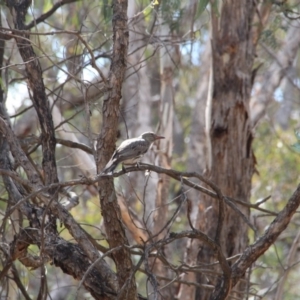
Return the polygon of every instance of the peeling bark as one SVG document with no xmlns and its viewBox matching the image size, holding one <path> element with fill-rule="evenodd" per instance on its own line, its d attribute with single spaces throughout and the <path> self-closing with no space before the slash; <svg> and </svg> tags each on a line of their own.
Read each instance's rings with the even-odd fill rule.
<svg viewBox="0 0 300 300">
<path fill-rule="evenodd" d="M 251 186 L 251 180 L 254 169 L 254 158 L 251 146 L 252 141 L 251 124 L 249 116 L 249 102 L 252 85 L 251 80 L 251 74 L 254 56 L 254 47 L 251 33 L 252 29 L 252 21 L 254 13 L 254 1 L 231 0 L 222 2 L 221 14 L 219 19 L 212 11 L 212 43 L 213 65 L 213 91 L 211 125 L 210 130 L 212 164 L 209 177 L 220 189 L 224 195 L 249 202 Z M 209 236 L 219 242 L 223 252 L 227 257 L 240 253 L 245 249 L 248 243 L 247 226 L 235 213 L 226 206 L 223 212 L 221 199 L 214 201 L 205 195 L 204 200 L 206 207 L 212 207 L 206 211 L 205 222 L 205 227 Z M 198 254 L 198 263 L 208 263 L 216 259 L 214 254 L 204 245 Z M 210 299 L 223 299 L 221 288 L 218 283 Z M 210 298 L 210 293 L 201 289 L 197 289 L 196 299 L 206 299 Z M 207 283 L 207 277 L 199 275 L 198 282 L 203 284 Z M 239 207 L 245 216 L 249 216 L 249 209 Z M 213 277 L 208 280 L 216 281 Z"/>
<path fill-rule="evenodd" d="M 31 1 L 27 0 L 20 1 L 6 1 L 13 17 L 15 28 L 24 32 L 22 33 L 19 31 L 15 33 L 15 39 L 17 43 L 20 55 L 25 63 L 25 68 L 29 86 L 33 94 L 32 97 L 32 101 L 38 116 L 39 121 L 42 134 L 43 168 L 45 176 L 45 181 L 46 185 L 56 182 L 58 182 L 55 155 L 55 147 L 56 143 L 53 122 L 48 101 L 46 95 L 41 66 L 39 60 L 36 55 L 31 44 L 29 32 L 27 31 L 24 23 L 28 8 L 31 4 Z"/>
<path fill-rule="evenodd" d="M 113 50 L 111 66 L 108 81 L 110 91 L 107 97 L 103 102 L 103 125 L 97 141 L 97 173 L 100 173 L 114 151 L 117 136 L 121 95 L 122 87 L 126 69 L 126 64 L 128 45 L 127 4 L 127 0 L 123 0 L 119 1 L 115 0 L 113 3 L 113 27 L 114 31 L 113 40 Z M 128 248 L 129 244 L 122 221 L 120 209 L 117 200 L 116 194 L 112 177 L 102 177 L 98 182 L 101 210 L 104 221 L 105 228 L 110 249 L 115 249 L 112 253 L 112 257 L 116 265 L 119 288 L 119 295 L 120 299 L 126 299 L 130 300 L 137 299 L 137 293 L 133 268 L 130 252 Z"/>
<path fill-rule="evenodd" d="M 95 268 L 91 268 L 90 272 L 88 269 L 91 264 L 87 256 L 84 255 L 83 249 L 79 246 L 65 241 L 57 236 L 50 236 L 50 235 L 45 238 L 44 245 L 43 257 L 49 257 L 54 265 L 61 268 L 63 272 L 71 276 L 75 279 L 79 280 L 85 277 L 83 284 L 85 288 L 89 291 L 94 298 L 104 300 L 115 299 L 117 292 L 108 285 L 107 286 L 106 274 L 101 272 Z M 40 244 L 41 238 L 38 230 L 31 228 L 25 228 L 13 241 L 10 246 L 12 260 L 20 259 L 21 261 L 24 260 L 24 255 L 27 255 L 27 249 L 30 244 Z M 36 267 L 33 265 L 27 265 L 27 267 Z"/>
</svg>

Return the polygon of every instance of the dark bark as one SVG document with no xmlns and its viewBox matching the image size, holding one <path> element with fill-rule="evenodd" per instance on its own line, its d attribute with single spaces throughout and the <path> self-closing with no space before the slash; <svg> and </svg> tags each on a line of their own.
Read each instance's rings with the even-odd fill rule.
<svg viewBox="0 0 300 300">
<path fill-rule="evenodd" d="M 34 51 L 30 41 L 30 35 L 26 28 L 24 22 L 28 7 L 32 3 L 29 1 L 7 1 L 7 4 L 13 16 L 15 27 L 18 31 L 15 32 L 15 37 L 21 57 L 25 63 L 26 73 L 29 85 L 32 92 L 32 101 L 39 119 L 41 131 L 41 140 L 43 155 L 43 173 L 46 186 L 58 182 L 55 157 L 55 135 L 51 113 L 48 101 L 47 101 L 40 63 Z M 91 261 L 94 261 L 99 258 L 97 250 L 89 240 L 87 236 L 69 213 L 59 204 L 55 200 L 57 195 L 56 191 L 59 187 L 52 187 L 45 189 L 43 182 L 41 182 L 39 175 L 29 161 L 19 145 L 16 138 L 8 127 L 2 121 L 2 133 L 6 135 L 11 150 L 15 158 L 24 169 L 30 181 L 27 186 L 30 192 L 37 193 L 39 197 L 50 209 L 51 213 L 62 221 L 76 240 L 82 247 Z M 106 280 L 106 283 L 116 292 L 117 286 L 113 272 L 108 267 L 103 260 L 96 267 Z M 45 190 L 40 193 L 36 192 L 41 189 Z M 55 219 L 53 223 L 55 228 Z"/>
<path fill-rule="evenodd" d="M 100 258 L 98 252 L 93 243 L 67 210 L 61 205 L 52 199 L 50 195 L 45 192 L 49 189 L 42 184 L 36 171 L 29 161 L 19 145 L 16 137 L 11 130 L 0 117 L 0 130 L 5 138 L 1 142 L 1 154 L 0 158 L 2 167 L 13 173 L 10 166 L 8 148 L 6 143 L 9 144 L 10 150 L 15 159 L 25 171 L 29 180 L 28 182 L 21 179 L 20 180 L 26 189 L 17 186 L 11 178 L 7 176 L 3 176 L 6 188 L 12 200 L 12 204 L 17 204 L 20 200 L 19 208 L 24 216 L 26 216 L 35 230 L 40 230 L 47 227 L 46 234 L 41 234 L 39 238 L 39 245 L 43 244 L 43 249 L 45 249 L 48 240 L 51 236 L 55 239 L 57 234 L 55 228 L 44 223 L 44 217 L 45 211 L 49 207 L 52 214 L 58 218 L 66 227 L 84 251 L 84 255 L 91 261 L 95 261 Z M 110 287 L 110 290 L 117 291 L 118 287 L 116 275 L 113 273 L 104 260 L 100 260 L 95 267 L 105 280 L 105 285 Z M 32 196 L 27 199 L 27 201 L 31 198 L 39 197 L 46 206 L 45 210 L 31 205 L 23 198 L 28 195 L 28 191 Z M 13 211 L 7 210 L 8 217 Z M 18 177 L 16 173 L 16 182 L 18 182 Z M 59 185 L 53 185 L 55 189 Z M 52 243 L 49 240 L 49 245 Z"/>
<path fill-rule="evenodd" d="M 119 114 L 122 86 L 126 69 L 126 62 L 128 46 L 127 6 L 127 0 L 115 1 L 113 3 L 113 19 L 112 21 L 114 33 L 113 38 L 113 50 L 112 59 L 108 83 L 110 91 L 107 98 L 103 103 L 103 125 L 97 143 L 97 170 L 99 174 L 105 165 L 109 160 L 114 151 L 118 128 Z M 112 253 L 112 257 L 116 265 L 119 288 L 119 295 L 120 299 L 125 299 L 132 300 L 137 298 L 137 294 L 135 280 L 135 275 L 133 271 L 133 266 L 129 249 L 128 250 L 129 243 L 125 233 L 125 229 L 122 223 L 120 208 L 118 204 L 116 194 L 112 177 L 102 177 L 98 183 L 99 193 L 102 213 L 108 242 L 111 249 L 115 249 Z"/>
<path fill-rule="evenodd" d="M 63 272 L 71 276 L 75 279 L 80 280 L 85 276 L 85 280 L 83 282 L 84 287 L 92 294 L 94 298 L 103 300 L 110 299 L 115 299 L 116 291 L 107 285 L 107 281 L 103 273 L 99 272 L 95 267 L 88 271 L 91 264 L 88 258 L 84 253 L 82 248 L 78 245 L 67 242 L 55 235 L 48 235 L 44 242 L 44 248 L 43 255 L 44 259 L 49 258 L 56 266 L 61 268 Z M 31 228 L 24 228 L 10 245 L 11 257 L 12 260 L 20 259 L 22 261 L 27 254 L 27 247 L 32 244 L 40 245 L 41 237 L 38 230 Z M 36 267 L 33 265 L 27 264 L 27 267 Z"/>
<path fill-rule="evenodd" d="M 251 33 L 254 10 L 254 1 L 227 0 L 223 1 L 220 19 L 212 12 L 212 43 L 213 65 L 213 81 L 212 112 L 210 125 L 211 153 L 210 179 L 218 186 L 224 195 L 247 202 L 250 198 L 251 180 L 254 169 L 254 157 L 252 151 L 252 137 L 249 113 L 249 102 L 252 85 L 251 80 L 251 74 L 254 56 L 254 47 Z M 211 238 L 215 239 L 220 245 L 225 256 L 229 257 L 242 252 L 248 244 L 247 225 L 231 210 L 226 206 L 223 212 L 220 205 L 220 200 L 217 202 L 206 196 L 203 201 L 207 207 L 212 205 L 212 209 L 207 212 L 205 230 Z M 198 254 L 198 262 L 211 263 L 215 258 L 209 248 L 204 245 Z M 225 299 L 221 283 L 217 285 L 211 299 Z M 210 294 L 198 288 L 196 299 L 208 299 Z M 206 278 L 200 275 L 198 279 L 198 283 L 207 283 Z M 248 217 L 249 209 L 241 207 L 242 212 Z M 215 283 L 213 276 L 210 280 Z M 223 222 L 221 211 L 224 215 Z"/>
<path fill-rule="evenodd" d="M 135 270 L 144 272 L 158 293 L 171 299 L 178 284 L 198 287 L 197 298 L 225 299 L 254 261 L 265 252 L 287 226 L 300 203 L 300 186 L 283 209 L 276 217 L 263 236 L 247 248 L 247 227 L 254 229 L 248 220 L 250 207 L 275 215 L 276 214 L 249 203 L 250 185 L 254 164 L 254 159 L 251 148 L 252 138 L 248 104 L 251 88 L 251 75 L 254 47 L 252 43 L 251 30 L 254 1 L 225 0 L 220 14 L 220 22 L 213 13 L 213 63 L 214 77 L 213 106 L 211 123 L 212 161 L 210 176 L 214 184 L 196 172 L 185 173 L 169 169 L 171 153 L 165 157 L 164 168 L 143 164 L 116 173 L 111 177 L 86 178 L 58 183 L 55 159 L 55 132 L 43 82 L 41 66 L 30 41 L 30 34 L 26 30 L 35 24 L 24 25 L 24 19 L 31 1 L 6 0 L 15 21 L 15 27 L 9 35 L 14 37 L 23 60 L 32 94 L 31 98 L 38 115 L 42 134 L 41 139 L 43 155 L 43 180 L 28 153 L 20 145 L 10 125 L 4 106 L 4 94 L 2 84 L 0 93 L 0 171 L 8 196 L 5 200 L 8 204 L 0 229 L 3 245 L 10 245 L 8 253 L 1 248 L 7 261 L 0 273 L 0 279 L 14 280 L 17 288 L 25 298 L 29 300 L 29 295 L 23 285 L 14 264 L 17 259 L 28 268 L 43 268 L 49 260 L 66 273 L 80 281 L 95 299 L 138 299 L 135 281 Z M 112 179 L 129 172 L 150 171 L 161 174 L 166 187 L 171 178 L 195 192 L 195 204 L 202 209 L 203 215 L 200 222 L 191 222 L 191 209 L 188 209 L 188 221 L 192 229 L 170 234 L 160 229 L 165 223 L 168 230 L 175 218 L 166 220 L 167 206 L 162 208 L 156 224 L 159 236 L 151 239 L 142 232 L 135 237 L 140 243 L 137 250 L 131 247 L 127 239 Z M 99 174 L 114 151 L 117 134 L 122 85 L 126 68 L 128 37 L 126 10 L 127 2 L 123 0 L 113 0 L 113 22 L 114 32 L 111 68 L 108 80 L 103 79 L 101 89 L 109 94 L 103 105 L 103 125 L 97 148 L 97 168 Z M 108 250 L 99 244 L 80 227 L 68 210 L 56 201 L 56 194 L 61 188 L 85 184 L 90 186 L 98 183 L 101 208 L 109 246 Z M 200 273 L 196 268 L 175 262 L 173 254 L 164 250 L 169 246 L 176 247 L 175 241 L 183 238 L 196 241 L 203 246 L 198 256 L 198 263 L 207 263 L 218 260 L 217 270 L 222 275 L 213 277 L 213 266 L 206 274 L 211 280 L 206 288 L 215 289 L 208 294 L 199 289 L 199 284 L 182 280 L 182 273 Z M 12 213 L 30 221 L 30 226 L 19 231 L 12 242 L 5 234 L 9 231 L 4 227 L 9 219 L 22 228 L 22 221 L 15 221 Z M 46 212 L 51 220 L 58 217 L 78 244 L 69 243 L 58 236 L 55 224 L 45 220 Z M 60 6 L 74 0 L 64 0 L 52 6 L 49 12 L 36 19 L 37 23 L 43 21 Z M 90 153 L 95 151 L 83 145 L 60 139 L 62 145 L 81 149 Z M 46 276 L 41 276 L 39 298 L 45 298 L 47 293 Z M 115 261 L 117 273 L 113 272 L 98 250 Z M 40 257 L 31 256 L 27 249 L 32 243 L 40 248 Z M 158 201 L 160 207 L 168 198 L 168 188 L 162 188 Z M 0 40 L 0 73 L 2 71 L 4 40 Z M 160 262 L 155 273 L 149 266 L 149 258 Z M 242 253 L 237 261 L 227 261 L 226 258 L 237 253 Z M 210 229 L 205 231 L 196 230 L 202 221 Z M 140 260 L 135 267 L 131 260 L 131 255 L 139 256 Z M 186 199 L 184 192 L 177 208 L 177 213 Z M 135 231 L 134 224 L 127 213 L 128 222 Z M 172 134 L 168 132 L 166 140 L 170 143 Z M 10 160 L 11 154 L 14 158 L 15 167 Z M 203 188 L 198 182 L 204 183 L 208 188 Z M 27 174 L 18 175 L 19 169 Z M 31 138 L 37 147 L 38 141 Z M 202 206 L 201 199 L 208 207 Z M 241 294 L 231 294 L 237 298 Z M 183 293 L 181 298 L 188 296 Z M 200 284 L 205 282 L 200 278 Z M 241 286 L 235 288 L 241 291 Z M 198 181 L 193 182 L 192 177 Z"/>
<path fill-rule="evenodd" d="M 32 92 L 32 101 L 39 119 L 41 131 L 41 140 L 43 155 L 43 169 L 46 185 L 56 182 L 58 182 L 55 155 L 55 145 L 56 147 L 55 135 L 52 117 L 48 101 L 46 95 L 41 66 L 39 60 L 36 55 L 31 44 L 29 31 L 27 31 L 24 23 L 28 8 L 31 4 L 31 1 L 27 0 L 17 1 L 12 0 L 6 2 L 12 14 L 15 27 L 18 31 L 15 32 L 15 39 L 21 56 L 25 64 L 25 68 L 29 86 Z M 23 33 L 19 32 L 23 29 Z"/>
</svg>

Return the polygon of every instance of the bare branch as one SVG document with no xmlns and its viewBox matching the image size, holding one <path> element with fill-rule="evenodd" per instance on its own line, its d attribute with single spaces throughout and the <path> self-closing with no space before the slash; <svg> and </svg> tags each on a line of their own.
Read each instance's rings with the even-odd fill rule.
<svg viewBox="0 0 300 300">
<path fill-rule="evenodd" d="M 281 49 L 278 54 L 275 54 L 263 44 L 261 44 L 263 48 L 274 60 L 274 61 L 265 73 L 263 79 L 261 83 L 262 88 L 258 95 L 252 99 L 250 104 L 251 110 L 251 118 L 252 126 L 255 126 L 265 113 L 266 109 L 273 99 L 273 95 L 276 89 L 280 85 L 282 78 L 287 77 L 294 86 L 294 81 L 290 79 L 287 73 L 288 68 L 290 68 L 298 52 L 300 44 L 300 34 L 299 25 L 296 21 L 289 29 L 286 37 L 284 45 Z M 300 89 L 299 88 L 296 84 L 296 88 Z"/>
<path fill-rule="evenodd" d="M 58 9 L 62 6 L 66 4 L 67 4 L 79 1 L 80 0 L 61 0 L 54 4 L 50 10 L 32 21 L 27 25 L 23 28 L 27 30 L 32 28 L 38 24 L 44 21 L 49 17 Z"/>
<path fill-rule="evenodd" d="M 58 182 L 55 155 L 55 135 L 53 123 L 48 101 L 47 101 L 41 66 L 30 41 L 28 32 L 24 31 L 24 34 L 16 33 L 15 35 L 15 39 L 17 43 L 20 54 L 25 64 L 26 74 L 28 78 L 29 85 L 33 93 L 32 101 L 38 116 L 42 133 L 41 142 L 42 140 L 43 158 L 43 172 L 44 170 L 46 184 Z M 28 7 L 26 4 L 30 4 L 30 2 L 19 5 L 19 1 L 8 1 L 7 5 L 10 9 L 14 20 L 15 28 L 19 30 L 24 30 L 25 28 L 24 22 Z"/>
<path fill-rule="evenodd" d="M 292 217 L 296 211 L 300 204 L 300 185 L 299 185 L 287 203 L 283 210 L 279 212 L 277 216 L 270 225 L 263 236 L 258 239 L 255 243 L 246 248 L 241 257 L 233 264 L 232 269 L 232 273 L 233 287 L 239 279 L 243 276 L 246 271 L 253 263 L 260 256 L 273 244 L 282 231 L 286 229 Z"/>
</svg>

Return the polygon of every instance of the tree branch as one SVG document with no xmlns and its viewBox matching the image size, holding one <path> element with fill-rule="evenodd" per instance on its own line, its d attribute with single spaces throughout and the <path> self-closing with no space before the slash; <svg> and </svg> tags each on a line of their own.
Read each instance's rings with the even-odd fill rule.
<svg viewBox="0 0 300 300">
<path fill-rule="evenodd" d="M 57 9 L 66 4 L 67 4 L 79 1 L 80 0 L 61 0 L 59 1 L 53 5 L 51 9 L 47 12 L 43 14 L 29 23 L 28 25 L 24 26 L 24 29 L 28 29 L 27 30 L 32 28 L 38 24 L 44 21 L 54 13 Z"/>
<path fill-rule="evenodd" d="M 56 201 L 52 201 L 52 195 L 48 193 L 49 189 L 53 190 L 57 190 L 60 185 L 59 183 L 52 184 L 46 187 L 42 184 L 36 171 L 27 159 L 27 157 L 21 148 L 16 137 L 11 129 L 1 117 L 0 120 L 0 130 L 4 135 L 10 147 L 10 149 L 14 157 L 25 171 L 29 179 L 26 185 L 27 190 L 36 195 L 43 201 L 45 205 L 50 207 L 51 211 L 58 219 L 62 221 L 70 233 L 84 250 L 86 255 L 92 262 L 99 258 L 99 253 L 83 230 L 74 219 L 72 215 L 60 204 Z M 103 261 L 96 266 L 101 274 L 106 274 L 106 281 L 113 290 L 118 290 L 118 288 L 115 275 L 108 266 L 105 261 Z M 8 171 L 4 170 L 5 175 L 8 175 Z M 12 213 L 11 209 L 8 213 Z M 14 173 L 10 172 L 13 176 Z M 24 203 L 22 199 L 21 203 Z"/>
<path fill-rule="evenodd" d="M 128 0 L 113 0 L 113 16 L 112 20 L 113 30 L 113 45 L 112 58 L 108 83 L 110 89 L 107 97 L 103 102 L 102 113 L 103 123 L 100 134 L 97 140 L 97 169 L 99 173 L 108 161 L 114 151 L 117 134 L 119 119 L 120 101 L 122 97 L 122 87 L 125 75 L 128 49 L 128 35 L 127 12 Z M 134 275 L 134 269 L 129 249 L 125 246 L 130 246 L 122 223 L 120 208 L 118 204 L 116 194 L 112 177 L 98 177 L 99 194 L 103 219 L 110 249 L 120 249 L 113 252 L 112 256 L 116 265 L 119 286 L 121 289 L 118 298 L 123 299 L 132 300 L 137 299 L 137 290 Z M 123 289 L 125 283 L 127 287 Z"/>
<path fill-rule="evenodd" d="M 241 257 L 233 264 L 232 269 L 232 276 L 233 286 L 237 283 L 239 279 L 243 276 L 247 269 L 273 244 L 283 230 L 285 230 L 289 223 L 292 217 L 296 211 L 300 204 L 300 186 L 299 184 L 294 193 L 288 201 L 286 205 L 283 210 L 279 212 L 277 216 L 270 225 L 263 236 L 258 239 L 255 243 L 246 248 Z"/>
<path fill-rule="evenodd" d="M 67 242 L 58 236 L 51 236 L 53 237 L 46 236 L 45 241 L 44 248 L 42 253 L 43 257 L 50 257 L 55 265 L 61 268 L 63 272 L 70 275 L 76 279 L 84 279 L 83 284 L 88 291 L 97 299 L 106 300 L 111 299 L 115 299 L 117 292 L 116 290 L 112 289 L 110 285 L 107 285 L 107 281 L 106 274 L 101 272 L 94 266 L 86 275 L 88 269 L 91 264 L 87 256 L 84 255 L 83 250 L 79 245 Z M 39 244 L 41 239 L 38 230 L 31 228 L 24 228 L 15 238 L 10 247 L 12 260 L 21 259 L 30 244 Z"/>
<path fill-rule="evenodd" d="M 55 154 L 55 135 L 52 117 L 49 107 L 49 103 L 47 100 L 43 79 L 43 75 L 40 62 L 34 51 L 30 40 L 30 36 L 26 29 L 24 23 L 28 8 L 31 3 L 31 1 L 24 0 L 20 6 L 19 1 L 6 1 L 13 17 L 15 28 L 19 30 L 24 30 L 23 33 L 17 32 L 15 34 L 15 39 L 21 56 L 25 64 L 26 73 L 30 87 L 33 93 L 32 101 L 38 116 L 39 121 L 42 134 L 41 137 L 43 156 L 43 168 L 46 185 L 54 182 L 58 182 Z"/>
</svg>

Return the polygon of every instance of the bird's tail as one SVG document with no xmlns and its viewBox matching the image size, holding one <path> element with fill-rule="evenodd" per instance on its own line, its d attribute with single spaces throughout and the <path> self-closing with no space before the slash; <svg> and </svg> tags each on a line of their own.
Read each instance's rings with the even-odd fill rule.
<svg viewBox="0 0 300 300">
<path fill-rule="evenodd" d="M 110 160 L 105 167 L 102 172 L 102 173 L 106 174 L 113 173 L 113 172 L 117 166 L 118 165 L 118 161 L 116 160 Z"/>
</svg>

